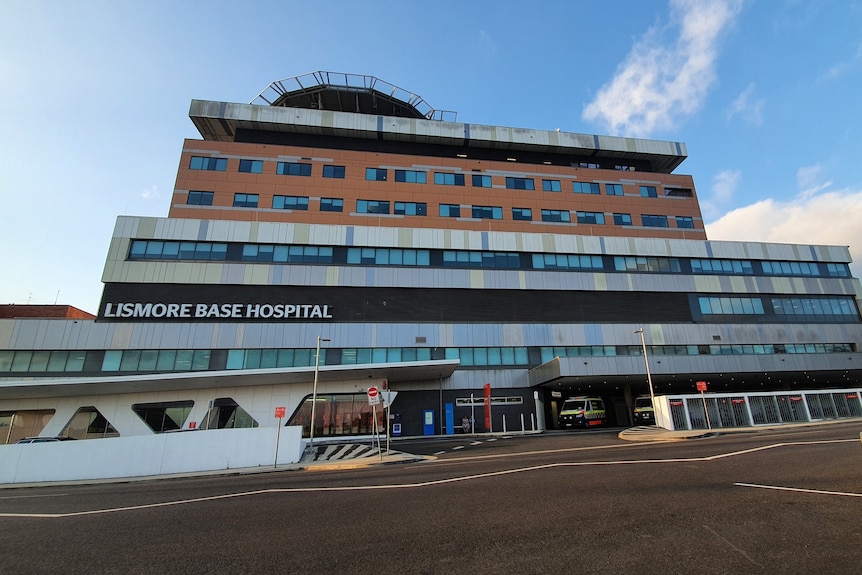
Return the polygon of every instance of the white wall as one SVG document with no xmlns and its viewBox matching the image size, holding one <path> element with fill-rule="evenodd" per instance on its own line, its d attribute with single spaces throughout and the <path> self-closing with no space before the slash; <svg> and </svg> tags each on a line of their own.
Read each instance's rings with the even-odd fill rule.
<svg viewBox="0 0 862 575">
<path fill-rule="evenodd" d="M 87 440 L 22 444 L 0 445 L 0 480 L 2 484 L 134 477 L 269 466 L 275 465 L 277 426 L 242 429 L 226 429 Z M 302 452 L 301 426 L 282 427 L 278 444 L 277 464 L 298 463 Z"/>
</svg>

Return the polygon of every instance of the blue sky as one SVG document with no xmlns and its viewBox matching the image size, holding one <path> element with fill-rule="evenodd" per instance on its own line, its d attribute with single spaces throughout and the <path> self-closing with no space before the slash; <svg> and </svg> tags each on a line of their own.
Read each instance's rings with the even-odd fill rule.
<svg viewBox="0 0 862 575">
<path fill-rule="evenodd" d="M 460 122 L 588 133 L 625 135 L 686 142 L 690 156 L 676 172 L 693 175 L 711 239 L 849 245 L 854 258 L 862 261 L 862 172 L 859 165 L 862 128 L 862 0 L 758 0 L 458 1 L 414 2 L 404 1 L 254 2 L 2 0 L 0 12 L 0 303 L 67 303 L 95 313 L 101 293 L 101 272 L 117 215 L 166 216 L 183 139 L 199 137 L 187 116 L 191 99 L 249 102 L 272 81 L 319 70 L 372 75 L 422 96 L 433 108 L 456 111 Z M 862 275 L 858 261 L 853 275 Z"/>
</svg>

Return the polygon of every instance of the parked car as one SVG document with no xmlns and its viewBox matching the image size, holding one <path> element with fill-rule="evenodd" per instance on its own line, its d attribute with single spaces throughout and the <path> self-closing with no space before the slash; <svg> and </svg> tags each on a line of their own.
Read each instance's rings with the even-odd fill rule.
<svg viewBox="0 0 862 575">
<path fill-rule="evenodd" d="M 32 437 L 19 439 L 16 444 L 42 443 L 53 442 L 57 442 L 70 440 L 74 440 L 75 438 L 63 436 L 57 437 Z"/>
</svg>

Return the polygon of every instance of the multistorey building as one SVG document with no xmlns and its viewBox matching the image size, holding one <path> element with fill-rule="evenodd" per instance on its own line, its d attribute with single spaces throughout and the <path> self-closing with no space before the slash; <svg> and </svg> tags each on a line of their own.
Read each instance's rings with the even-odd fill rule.
<svg viewBox="0 0 862 575">
<path fill-rule="evenodd" d="M 0 319 L 0 425 L 19 419 L 16 435 L 42 433 L 90 437 L 160 432 L 177 428 L 271 425 L 273 407 L 287 405 L 285 423 L 309 429 L 314 402 L 316 437 L 364 434 L 372 428 L 366 389 L 379 386 L 391 408 L 390 420 L 402 434 L 452 433 L 463 417 L 476 417 L 476 429 L 553 428 L 561 401 L 574 394 L 603 397 L 611 425 L 629 425 L 633 396 L 647 392 L 644 346 L 656 394 L 687 393 L 701 380 L 720 391 L 792 390 L 857 386 L 861 372 L 860 282 L 851 276 L 847 247 L 708 241 L 692 177 L 673 173 L 688 155 L 684 143 L 458 123 L 452 113 L 433 109 L 419 97 L 372 77 L 321 72 L 273 83 L 248 105 L 194 100 L 189 113 L 202 138 L 185 140 L 168 217 L 118 217 L 103 275 L 104 291 L 96 319 Z M 477 416 L 488 393 L 491 421 Z"/>
</svg>

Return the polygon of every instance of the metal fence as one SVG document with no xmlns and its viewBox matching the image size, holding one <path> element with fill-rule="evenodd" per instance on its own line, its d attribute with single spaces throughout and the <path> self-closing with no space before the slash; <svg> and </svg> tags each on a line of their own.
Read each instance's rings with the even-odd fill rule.
<svg viewBox="0 0 862 575">
<path fill-rule="evenodd" d="M 810 422 L 819 420 L 862 417 L 862 389 L 843 389 L 842 390 L 758 393 L 686 395 L 656 397 L 656 412 L 659 426 L 674 430 L 713 429 Z"/>
</svg>

